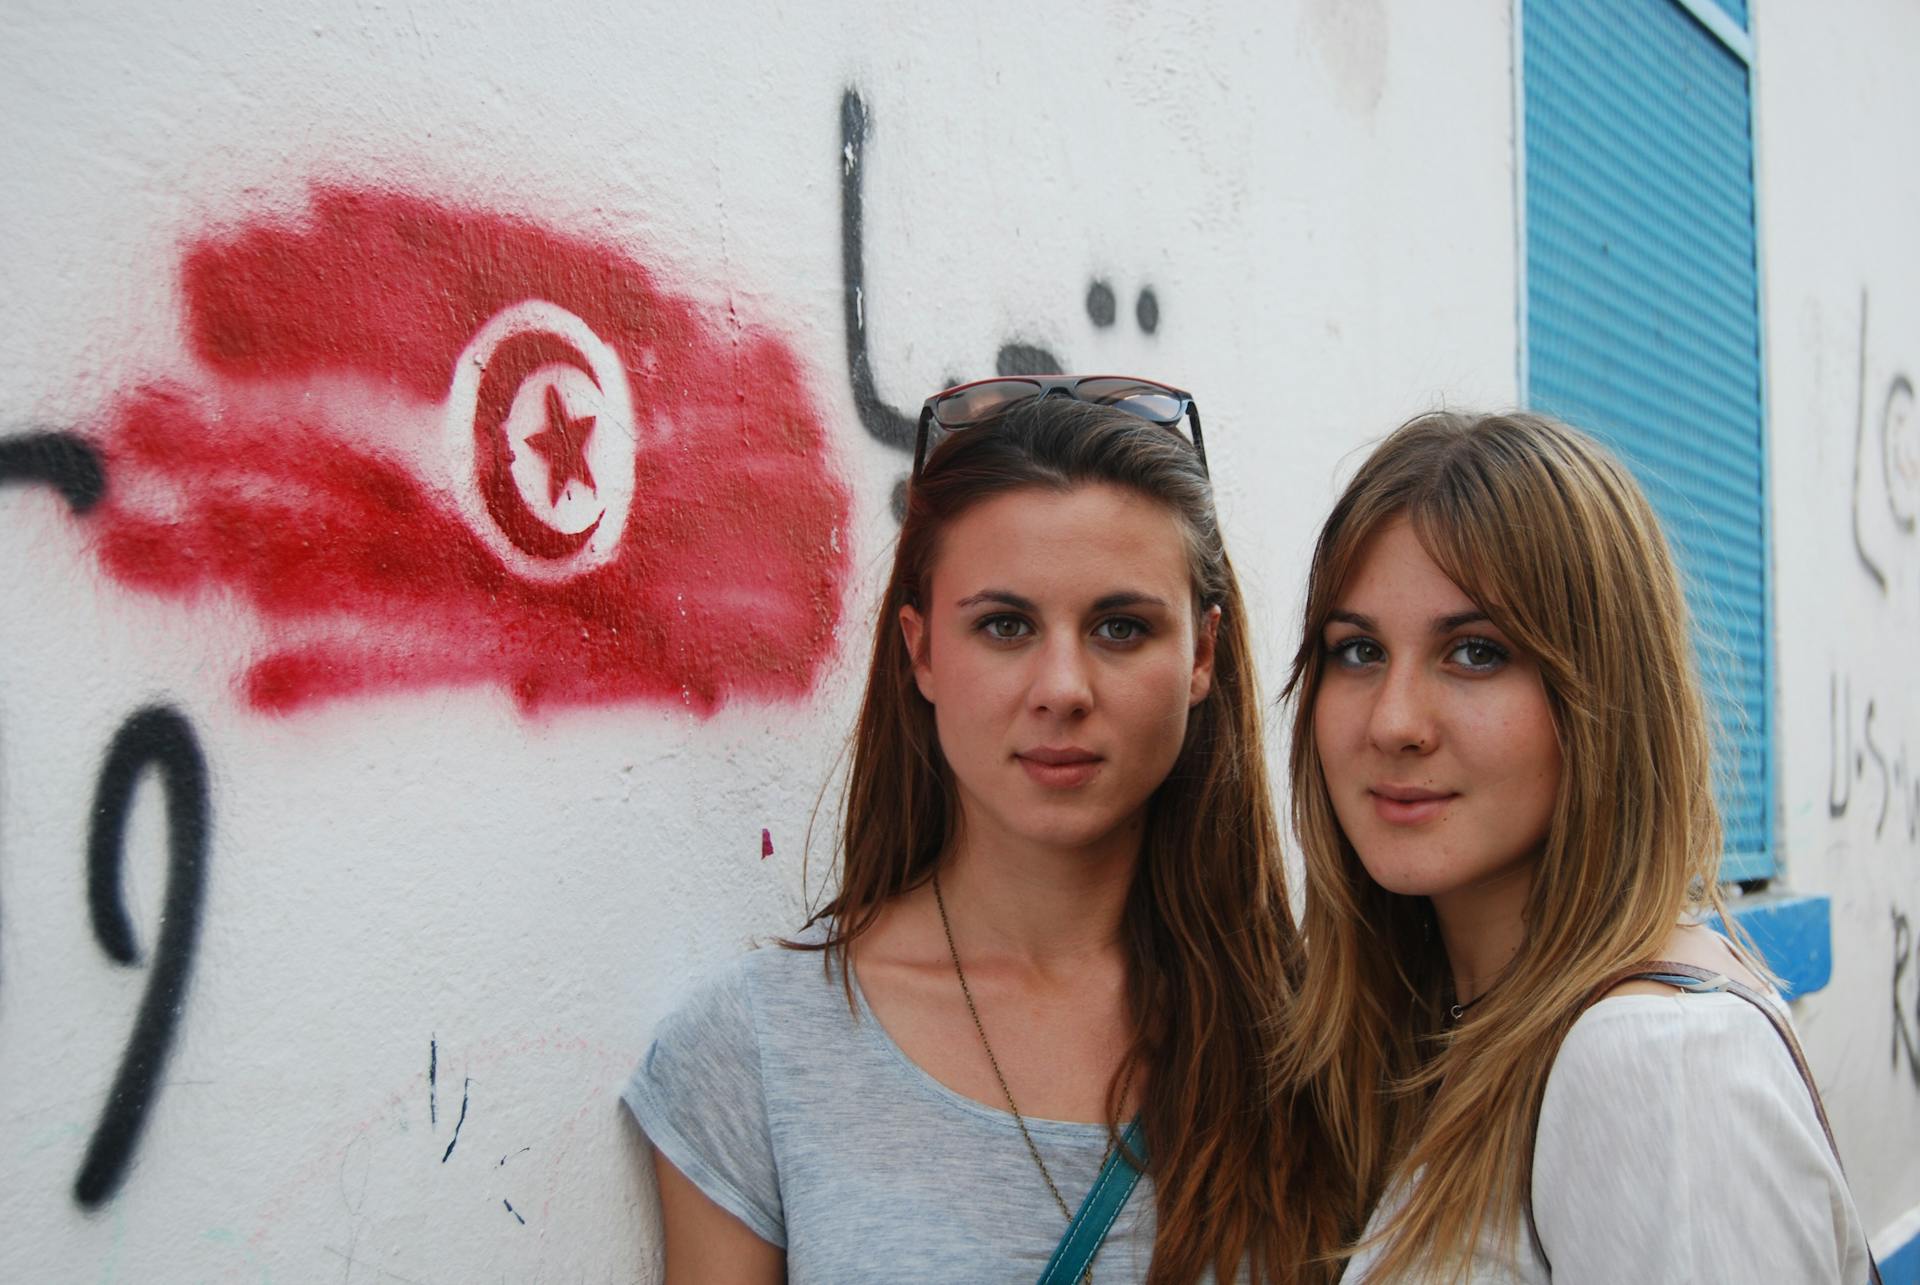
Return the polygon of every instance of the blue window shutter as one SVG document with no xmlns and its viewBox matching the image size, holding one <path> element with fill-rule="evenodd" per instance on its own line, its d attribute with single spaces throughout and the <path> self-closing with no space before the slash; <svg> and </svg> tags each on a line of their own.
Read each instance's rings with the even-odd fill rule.
<svg viewBox="0 0 1920 1285">
<path fill-rule="evenodd" d="M 1749 17 L 1747 0 L 1704 0 L 1705 3 L 1715 3 L 1743 30 L 1748 29 Z"/>
<path fill-rule="evenodd" d="M 1749 76 L 1747 63 L 1674 0 L 1523 0 L 1526 397 L 1530 404 L 1594 432 L 1627 462 L 1645 487 L 1681 563 L 1719 737 L 1720 800 L 1727 827 L 1723 877 L 1746 880 L 1773 872 L 1770 838 L 1771 716 L 1767 618 L 1768 562 Z"/>
</svg>

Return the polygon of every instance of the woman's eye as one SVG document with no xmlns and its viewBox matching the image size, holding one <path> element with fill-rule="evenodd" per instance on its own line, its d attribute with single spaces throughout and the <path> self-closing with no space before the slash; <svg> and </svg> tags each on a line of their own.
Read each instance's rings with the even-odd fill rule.
<svg viewBox="0 0 1920 1285">
<path fill-rule="evenodd" d="M 999 640 L 1012 640 L 1026 636 L 1031 631 L 1028 622 L 1016 616 L 991 616 L 982 621 L 978 627 L 990 637 Z"/>
<path fill-rule="evenodd" d="M 1364 637 L 1354 637 L 1328 644 L 1328 654 L 1337 663 L 1346 667 L 1355 668 L 1379 663 L 1385 659 L 1384 649 L 1374 640 Z"/>
<path fill-rule="evenodd" d="M 1121 643 L 1135 641 L 1144 636 L 1148 631 L 1144 623 L 1138 620 L 1127 618 L 1113 618 L 1101 622 L 1095 629 L 1095 635 L 1105 641 Z"/>
<path fill-rule="evenodd" d="M 1498 644 L 1484 638 L 1469 638 L 1456 643 L 1449 657 L 1462 667 L 1470 670 L 1485 671 L 1499 668 L 1509 657 L 1507 650 Z"/>
</svg>

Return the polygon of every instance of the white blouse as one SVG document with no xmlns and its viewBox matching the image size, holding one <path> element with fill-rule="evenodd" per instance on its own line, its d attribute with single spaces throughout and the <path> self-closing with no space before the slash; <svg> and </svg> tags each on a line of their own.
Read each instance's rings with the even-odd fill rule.
<svg viewBox="0 0 1920 1285">
<path fill-rule="evenodd" d="M 1749 1002 L 1729 993 L 1678 993 L 1667 995 L 1627 994 L 1600 1000 L 1576 1021 L 1556 1058 L 1545 1090 L 1534 1155 L 1532 1198 L 1538 1245 L 1523 1225 L 1512 1229 L 1505 1255 L 1495 1229 L 1484 1229 L 1467 1280 L 1477 1285 L 1696 1282 L 1867 1282 L 1867 1245 L 1860 1219 L 1806 1088 L 1777 1032 Z M 1385 1280 L 1369 1273 L 1382 1255 L 1377 1247 L 1354 1256 L 1341 1280 L 1350 1283 Z M 1378 1232 L 1401 1200 L 1388 1198 L 1375 1213 L 1367 1234 Z"/>
</svg>

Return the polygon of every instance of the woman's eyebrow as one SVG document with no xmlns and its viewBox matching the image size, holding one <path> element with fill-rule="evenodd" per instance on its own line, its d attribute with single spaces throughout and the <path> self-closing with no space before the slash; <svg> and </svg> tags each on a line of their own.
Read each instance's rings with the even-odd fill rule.
<svg viewBox="0 0 1920 1285">
<path fill-rule="evenodd" d="M 1137 591 L 1121 591 L 1106 595 L 1096 600 L 1090 608 L 1096 613 L 1130 607 L 1156 607 L 1164 609 L 1169 605 L 1165 600 L 1155 595 Z"/>
<path fill-rule="evenodd" d="M 1446 633 L 1469 624 L 1491 621 L 1485 612 L 1477 609 L 1435 617 L 1430 630 L 1436 634 Z M 1359 613 L 1343 610 L 1336 610 L 1328 614 L 1328 621 L 1349 624 L 1361 629 L 1372 631 L 1378 628 L 1377 623 L 1373 618 Z"/>
<path fill-rule="evenodd" d="M 955 608 L 963 610 L 974 606 L 986 604 L 1002 605 L 1018 610 L 1032 612 L 1038 609 L 1036 604 L 1031 600 L 1007 590 L 990 588 L 979 591 L 958 601 Z"/>
<path fill-rule="evenodd" d="M 1038 612 L 1038 606 L 1032 600 L 1008 590 L 988 588 L 967 596 L 956 603 L 956 608 L 962 610 L 981 605 L 992 604 L 1029 612 Z M 1155 595 L 1138 591 L 1118 591 L 1101 597 L 1091 604 L 1090 611 L 1100 612 L 1132 607 L 1150 607 L 1167 608 L 1167 601 Z"/>
</svg>

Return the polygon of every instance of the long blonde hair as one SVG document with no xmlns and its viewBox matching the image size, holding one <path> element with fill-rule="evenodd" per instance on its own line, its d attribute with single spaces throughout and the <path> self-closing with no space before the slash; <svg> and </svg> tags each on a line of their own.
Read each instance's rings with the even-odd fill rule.
<svg viewBox="0 0 1920 1285">
<path fill-rule="evenodd" d="M 1319 1247 L 1334 1257 L 1345 1255 L 1385 1192 L 1403 1195 L 1374 1270 L 1382 1280 L 1413 1270 L 1443 1278 L 1465 1274 L 1483 1226 L 1496 1229 L 1509 1252 L 1527 1206 L 1534 1126 L 1548 1075 L 1562 1038 L 1601 982 L 1656 952 L 1684 911 L 1724 910 L 1716 884 L 1722 829 L 1713 798 L 1710 727 L 1693 659 L 1686 605 L 1668 544 L 1644 495 L 1622 465 L 1584 434 L 1541 416 L 1428 414 L 1402 425 L 1373 451 L 1333 508 L 1313 553 L 1301 639 L 1286 691 L 1293 701 L 1292 814 L 1306 869 L 1307 972 L 1283 1048 L 1284 1084 L 1308 1097 L 1324 1123 L 1333 1165 L 1315 1199 L 1326 1201 L 1346 1243 Z M 1498 982 L 1455 1028 L 1444 1022 L 1449 972 L 1428 899 L 1389 893 L 1371 880 L 1337 822 L 1315 739 L 1313 711 L 1326 663 L 1322 633 L 1369 538 L 1404 516 L 1430 556 L 1503 632 L 1538 662 L 1564 762 L 1551 820 L 1525 909 L 1525 942 Z"/>
<path fill-rule="evenodd" d="M 828 930 L 816 946 L 841 959 L 889 900 L 930 880 L 958 823 L 956 789 L 897 622 L 902 605 L 919 605 L 944 532 L 962 513 L 990 497 L 1022 489 L 1061 491 L 1095 483 L 1123 487 L 1164 505 L 1182 520 L 1196 613 L 1219 606 L 1212 692 L 1192 712 L 1176 764 L 1149 802 L 1141 860 L 1123 912 L 1134 1062 L 1141 1068 L 1142 1123 L 1156 1198 L 1157 1234 L 1148 1280 L 1153 1285 L 1195 1281 L 1208 1267 L 1229 1281 L 1244 1260 L 1256 1281 L 1291 1280 L 1308 1255 L 1297 1148 L 1285 1122 L 1269 1109 L 1269 1036 L 1299 977 L 1299 946 L 1285 891 L 1279 827 L 1272 805 L 1246 612 L 1221 536 L 1206 471 L 1193 447 L 1169 430 L 1115 409 L 1054 398 L 1033 402 L 940 442 L 910 491 L 891 574 L 875 626 L 865 697 L 854 734 L 838 857 L 838 889 L 813 918 Z M 1119 1110 L 1120 1074 L 1108 1086 L 1108 1116 Z"/>
</svg>

